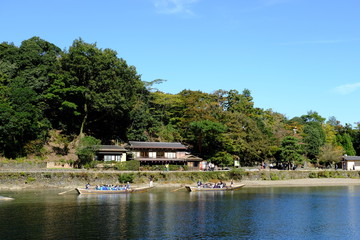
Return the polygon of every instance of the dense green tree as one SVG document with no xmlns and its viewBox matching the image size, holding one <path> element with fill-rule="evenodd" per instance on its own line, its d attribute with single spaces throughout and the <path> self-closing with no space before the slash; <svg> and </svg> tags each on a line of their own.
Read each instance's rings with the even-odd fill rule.
<svg viewBox="0 0 360 240">
<path fill-rule="evenodd" d="M 250 116 L 253 112 L 253 105 L 254 105 L 250 90 L 246 89 L 244 89 L 241 95 L 237 90 L 231 90 L 228 92 L 227 101 L 227 111 L 234 112 L 240 112 L 243 114 Z"/>
<path fill-rule="evenodd" d="M 241 113 L 235 112 L 227 112 L 226 117 L 226 125 L 228 130 L 223 141 L 224 141 L 226 148 L 234 157 L 240 159 L 240 160 L 244 166 L 248 165 L 252 165 L 263 161 L 271 154 L 270 148 L 269 137 L 262 133 L 256 121 L 252 119 Z"/>
<path fill-rule="evenodd" d="M 222 133 L 226 132 L 226 128 L 222 123 L 215 122 L 208 120 L 202 120 L 200 121 L 195 121 L 190 123 L 190 129 L 191 135 L 190 139 L 195 149 L 196 149 L 200 156 L 207 158 L 211 157 L 217 150 L 222 148 L 221 143 L 219 140 Z"/>
<path fill-rule="evenodd" d="M 353 143 L 354 149 L 356 153 L 357 157 L 358 156 L 360 155 L 360 122 L 358 122 L 356 128 L 356 129 L 353 133 Z"/>
<path fill-rule="evenodd" d="M 323 123 L 325 120 L 326 119 L 322 117 L 315 111 L 309 111 L 306 115 L 302 115 L 301 118 L 302 118 L 304 122 L 316 122 Z"/>
<path fill-rule="evenodd" d="M 1 150 L 4 156 L 12 158 L 23 156 L 25 155 L 25 145 L 29 143 L 30 141 L 38 139 L 43 143 L 46 141 L 46 134 L 50 127 L 50 123 L 43 116 L 41 110 L 37 107 L 36 102 L 37 99 L 36 94 L 32 89 L 24 86 L 17 82 L 13 82 L 9 88 L 9 94 L 7 99 L 0 99 L 0 142 L 2 143 Z"/>
<path fill-rule="evenodd" d="M 147 111 L 143 104 L 138 101 L 146 101 L 148 92 L 136 71 L 135 67 L 127 65 L 126 61 L 117 57 L 117 53 L 115 51 L 108 49 L 103 50 L 96 47 L 96 44 L 89 44 L 80 39 L 75 40 L 73 44 L 61 59 L 61 66 L 66 79 L 64 88 L 68 90 L 65 97 L 61 98 L 61 104 L 64 108 L 64 112 L 71 110 L 73 117 L 69 119 L 73 124 L 73 130 L 77 129 L 81 135 L 85 132 L 103 140 L 118 139 L 127 140 L 126 133 L 133 120 L 130 115 L 133 109 L 138 106 L 137 110 L 142 111 Z M 134 112 L 131 116 L 135 118 L 136 114 Z M 133 129 L 137 128 L 132 124 Z"/>
<path fill-rule="evenodd" d="M 343 148 L 346 154 L 350 156 L 355 156 L 356 154 L 356 152 L 353 145 L 350 135 L 347 133 L 345 133 L 341 135 L 339 134 L 337 135 L 337 139 L 340 144 Z"/>
<path fill-rule="evenodd" d="M 79 166 L 90 165 L 93 160 L 94 160 L 96 151 L 97 151 L 101 142 L 100 140 L 95 138 L 91 136 L 84 136 L 84 137 L 80 139 L 79 143 L 76 150 L 76 155 L 77 153 L 79 161 L 78 164 Z"/>
<path fill-rule="evenodd" d="M 304 127 L 304 135 L 303 140 L 305 144 L 305 148 L 306 156 L 314 163 L 316 163 L 320 152 L 320 148 L 325 144 L 325 135 L 324 131 L 320 122 L 316 121 L 309 121 Z"/>
<path fill-rule="evenodd" d="M 288 136 L 283 139 L 283 140 L 281 144 L 280 155 L 280 161 L 284 164 L 288 166 L 289 169 L 291 167 L 290 166 L 296 164 L 294 165 L 300 164 L 303 162 L 302 151 L 303 153 L 302 148 L 297 138 L 293 136 Z"/>
</svg>

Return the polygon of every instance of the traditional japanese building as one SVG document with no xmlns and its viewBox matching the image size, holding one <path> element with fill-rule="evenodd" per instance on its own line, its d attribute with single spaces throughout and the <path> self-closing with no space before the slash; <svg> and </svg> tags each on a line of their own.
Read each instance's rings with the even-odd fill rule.
<svg viewBox="0 0 360 240">
<path fill-rule="evenodd" d="M 197 170 L 202 168 L 201 165 L 202 159 L 193 155 L 189 153 L 188 148 L 184 145 L 178 142 L 147 142 L 133 141 L 129 141 L 129 145 L 126 147 L 133 156 L 134 159 L 140 161 L 142 165 L 163 165 L 167 164 L 176 165 L 184 165 L 191 169 L 195 169 Z"/>
<path fill-rule="evenodd" d="M 124 148 L 117 145 L 101 145 L 97 147 L 96 154 L 96 160 L 101 161 L 111 161 L 122 162 L 126 161 L 127 157 L 127 152 L 129 151 Z"/>
</svg>

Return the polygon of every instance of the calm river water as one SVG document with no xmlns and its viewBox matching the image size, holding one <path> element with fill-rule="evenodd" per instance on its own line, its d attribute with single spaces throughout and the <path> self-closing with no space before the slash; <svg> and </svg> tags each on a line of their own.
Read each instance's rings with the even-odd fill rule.
<svg viewBox="0 0 360 240">
<path fill-rule="evenodd" d="M 155 189 L 148 193 L 140 193 L 125 195 L 79 196 L 74 192 L 58 196 L 59 190 L 36 191 L 32 190 L 12 191 L 0 191 L 0 195 L 16 198 L 12 201 L 0 201 L 0 239 L 158 239 L 337 239 L 360 239 L 360 186 L 349 186 L 347 187 L 290 187 L 244 188 L 236 192 L 218 193 L 190 193 L 183 191 L 173 192 L 169 189 Z"/>
</svg>

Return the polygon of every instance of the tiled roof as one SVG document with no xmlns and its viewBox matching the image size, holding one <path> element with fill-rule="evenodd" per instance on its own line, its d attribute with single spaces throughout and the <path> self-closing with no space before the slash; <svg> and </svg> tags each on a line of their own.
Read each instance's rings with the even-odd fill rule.
<svg viewBox="0 0 360 240">
<path fill-rule="evenodd" d="M 133 141 L 129 141 L 130 147 L 130 148 L 135 149 L 139 149 L 139 148 L 143 149 L 145 148 L 164 149 L 186 149 L 188 148 L 184 145 L 178 142 L 145 142 Z"/>
<path fill-rule="evenodd" d="M 99 145 L 98 147 L 97 145 L 97 150 L 100 151 L 128 151 L 122 147 L 121 147 L 117 145 Z"/>
</svg>

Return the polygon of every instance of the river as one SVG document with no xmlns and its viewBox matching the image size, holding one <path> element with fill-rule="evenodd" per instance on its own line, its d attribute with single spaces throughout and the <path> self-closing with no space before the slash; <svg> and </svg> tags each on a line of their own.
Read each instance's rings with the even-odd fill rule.
<svg viewBox="0 0 360 240">
<path fill-rule="evenodd" d="M 75 191 L 61 195 L 59 190 L 25 190 L 17 191 L 1 190 L 0 195 L 15 198 L 11 201 L 0 201 L 0 239 L 159 239 L 339 239 L 360 239 L 360 186 L 340 186 L 338 187 L 282 187 L 244 188 L 238 191 L 222 193 L 217 192 L 209 193 L 198 192 L 192 193 L 181 191 L 173 192 L 168 188 L 155 189 L 150 192 L 118 195 L 101 195 L 95 196 L 77 195 Z"/>
</svg>

